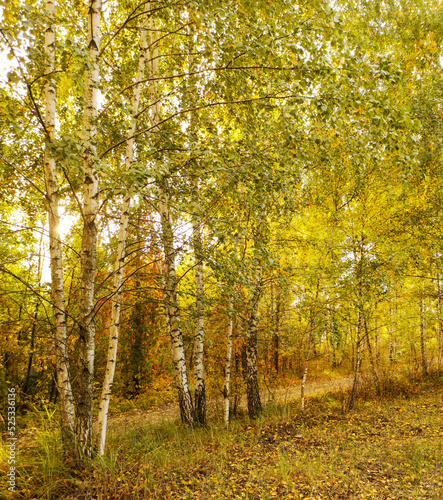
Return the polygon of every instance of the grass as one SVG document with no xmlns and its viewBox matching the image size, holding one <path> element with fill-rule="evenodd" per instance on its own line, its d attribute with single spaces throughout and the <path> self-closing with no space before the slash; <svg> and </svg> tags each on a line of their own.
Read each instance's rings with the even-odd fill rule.
<svg viewBox="0 0 443 500">
<path fill-rule="evenodd" d="M 60 459 L 60 443 L 52 426 L 39 430 L 39 439 L 18 451 L 19 489 L 14 496 L 4 498 L 28 499 L 159 499 L 239 499 L 262 500 L 277 498 L 290 499 L 443 499 L 443 472 L 442 377 L 436 373 L 424 380 L 383 379 L 383 398 L 376 398 L 374 390 L 368 384 L 363 388 L 355 410 L 347 415 L 342 413 L 342 392 L 308 400 L 305 415 L 299 415 L 298 405 L 268 405 L 263 416 L 251 423 L 244 415 L 236 419 L 227 432 L 220 422 L 213 422 L 205 429 L 193 429 L 170 423 L 153 426 L 140 425 L 130 430 L 110 434 L 105 457 L 96 459 L 82 470 L 75 470 Z"/>
</svg>

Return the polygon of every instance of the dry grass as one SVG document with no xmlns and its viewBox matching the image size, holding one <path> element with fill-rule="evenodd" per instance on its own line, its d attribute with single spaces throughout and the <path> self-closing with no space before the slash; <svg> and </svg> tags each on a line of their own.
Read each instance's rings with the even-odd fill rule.
<svg viewBox="0 0 443 500">
<path fill-rule="evenodd" d="M 110 437 L 105 458 L 96 460 L 77 472 L 58 458 L 59 443 L 53 430 L 40 429 L 40 437 L 33 450 L 22 448 L 18 458 L 20 491 L 8 498 L 25 499 L 169 499 L 231 499 L 242 498 L 261 500 L 276 498 L 339 499 L 443 499 L 443 466 L 442 377 L 435 373 L 425 380 L 400 378 L 383 380 L 382 399 L 375 397 L 374 389 L 367 385 L 363 387 L 355 410 L 349 414 L 341 413 L 343 393 L 330 394 L 308 401 L 306 414 L 300 416 L 297 405 L 268 405 L 264 416 L 251 424 L 244 415 L 235 420 L 227 432 L 219 422 L 213 420 L 207 429 L 193 430 L 173 423 L 151 426 L 139 422 L 133 429 L 114 433 Z"/>
</svg>

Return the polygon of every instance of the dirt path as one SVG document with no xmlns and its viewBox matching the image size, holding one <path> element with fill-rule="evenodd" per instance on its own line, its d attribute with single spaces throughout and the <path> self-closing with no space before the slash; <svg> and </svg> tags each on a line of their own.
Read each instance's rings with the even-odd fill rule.
<svg viewBox="0 0 443 500">
<path fill-rule="evenodd" d="M 147 410 L 135 410 L 109 415 L 109 430 L 129 430 L 135 426 L 146 425 L 154 425 L 162 422 L 173 421 L 179 418 L 178 406 L 174 403 L 157 407 Z M 305 396 L 314 396 L 349 388 L 352 384 L 353 377 L 346 377 L 340 379 L 321 381 L 307 382 L 305 389 Z M 290 386 L 261 392 L 262 403 L 266 404 L 268 401 L 273 400 L 279 402 L 288 402 L 300 399 L 301 385 L 292 385 Z M 222 410 L 222 398 L 213 398 L 208 403 L 208 412 L 209 416 L 221 414 Z M 242 395 L 239 405 L 241 409 L 247 409 L 246 395 Z"/>
</svg>

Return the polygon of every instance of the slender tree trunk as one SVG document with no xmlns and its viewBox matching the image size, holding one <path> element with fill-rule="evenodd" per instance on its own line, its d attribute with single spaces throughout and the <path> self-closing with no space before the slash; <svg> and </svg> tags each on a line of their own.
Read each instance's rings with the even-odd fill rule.
<svg viewBox="0 0 443 500">
<path fill-rule="evenodd" d="M 350 411 L 354 408 L 357 394 L 358 390 L 358 385 L 360 368 L 361 364 L 360 347 L 361 346 L 357 345 L 356 364 L 354 375 L 354 379 L 353 384 L 351 391 L 347 408 L 348 411 Z"/>
<path fill-rule="evenodd" d="M 355 267 L 355 278 L 357 285 L 358 309 L 357 334 L 356 345 L 356 359 L 353 385 L 347 407 L 348 412 L 354 408 L 357 395 L 359 374 L 361 363 L 361 352 L 363 339 L 362 332 L 366 326 L 364 314 L 363 277 L 364 279 L 363 271 L 364 253 L 365 245 L 364 243 L 365 239 L 362 233 L 358 246 L 353 248 Z M 357 250 L 358 252 L 358 260 L 357 257 Z"/>
<path fill-rule="evenodd" d="M 275 304 L 274 329 L 272 341 L 272 361 L 273 367 L 277 377 L 279 373 L 279 344 L 280 336 L 281 297 L 281 293 L 279 288 L 277 284 L 277 289 L 276 293 Z"/>
<path fill-rule="evenodd" d="M 362 315 L 360 309 L 358 312 L 357 339 L 356 344 L 356 358 L 353 384 L 347 407 L 347 410 L 350 411 L 354 408 L 358 390 L 358 386 L 360 370 L 361 362 L 361 341 L 362 319 Z"/>
<path fill-rule="evenodd" d="M 389 361 L 392 363 L 396 361 L 396 350 L 395 327 L 394 314 L 394 310 L 391 304 L 390 303 L 389 312 L 389 319 L 390 317 L 389 324 Z"/>
<path fill-rule="evenodd" d="M 169 205 L 166 176 L 158 182 L 158 197 L 159 211 L 161 220 L 162 240 L 164 255 L 163 290 L 165 317 L 169 334 L 181 417 L 181 421 L 189 425 L 194 425 L 194 410 L 189 385 L 184 347 L 180 321 L 180 310 L 177 295 L 177 282 L 176 275 L 174 242 L 171 217 Z M 151 38 L 150 43 L 150 77 L 155 78 L 158 74 L 158 47 L 155 37 L 156 30 L 153 15 L 150 19 Z M 151 108 L 151 121 L 154 126 L 160 122 L 159 116 L 160 110 L 159 105 L 157 83 L 154 83 L 151 89 L 151 96 L 153 104 Z"/>
<path fill-rule="evenodd" d="M 89 65 L 86 71 L 85 94 L 84 127 L 86 138 L 85 148 L 83 153 L 84 165 L 83 204 L 82 208 L 83 222 L 79 300 L 79 356 L 80 366 L 78 376 L 78 395 L 76 405 L 76 415 L 75 432 L 77 441 L 78 455 L 90 457 L 92 453 L 92 419 L 95 345 L 95 281 L 97 236 L 98 184 L 96 146 L 99 72 L 98 57 L 99 59 L 100 35 L 101 0 L 91 0 L 88 15 L 88 47 Z"/>
<path fill-rule="evenodd" d="M 22 391 L 25 395 L 28 390 L 33 361 L 35 344 L 35 336 L 38 316 L 38 312 L 40 304 L 38 301 L 35 306 L 35 312 L 34 310 L 33 321 L 31 330 L 30 347 L 30 352 L 28 360 L 28 364 L 25 378 L 22 387 Z"/>
<path fill-rule="evenodd" d="M 423 296 L 420 300 L 420 337 L 421 359 L 422 369 L 423 375 L 428 375 L 428 366 L 426 349 L 425 326 L 425 306 L 424 299 Z"/>
<path fill-rule="evenodd" d="M 315 357 L 315 342 L 316 332 L 314 314 L 314 307 L 317 308 L 318 299 L 319 295 L 319 286 L 320 282 L 317 280 L 316 292 L 314 306 L 311 307 L 310 314 L 309 326 L 308 345 L 308 349 L 305 360 L 305 364 L 303 374 L 301 386 L 301 412 L 303 412 L 305 407 L 305 387 L 307 379 L 309 362 L 311 358 L 311 352 L 313 351 Z"/>
<path fill-rule="evenodd" d="M 369 357 L 371 369 L 374 379 L 376 386 L 377 392 L 380 397 L 381 393 L 381 389 L 380 380 L 377 372 L 372 349 L 367 323 L 366 316 L 364 316 L 363 321 L 365 333 L 366 340 L 368 348 Z"/>
<path fill-rule="evenodd" d="M 230 414 L 230 389 L 231 367 L 232 360 L 233 342 L 234 316 L 234 294 L 232 294 L 229 305 L 229 322 L 227 336 L 227 344 L 225 366 L 224 397 L 224 423 L 227 428 L 229 426 Z"/>
<path fill-rule="evenodd" d="M 35 307 L 31 331 L 30 346 L 30 352 L 28 360 L 28 364 L 25 378 L 22 387 L 22 391 L 25 395 L 28 390 L 32 367 L 34 355 L 35 341 L 36 330 L 38 317 L 39 306 L 40 306 L 39 298 L 36 298 Z M 42 256 L 43 230 L 40 240 L 38 265 L 37 274 L 40 285 L 41 283 L 41 278 Z"/>
<path fill-rule="evenodd" d="M 96 445 L 98 454 L 103 455 L 105 446 L 107 423 L 107 418 L 116 365 L 119 333 L 119 324 L 121 304 L 121 292 L 126 246 L 126 241 L 131 199 L 130 194 L 125 194 L 122 211 L 120 218 L 117 253 L 114 268 L 113 293 L 111 303 L 111 324 L 109 332 L 109 342 L 105 374 L 100 401 L 98 420 L 98 431 Z M 127 172 L 130 171 L 133 159 L 134 145 L 134 135 L 136 127 L 140 98 L 140 82 L 144 77 L 147 55 L 147 20 L 148 4 L 145 4 L 140 36 L 140 50 L 137 75 L 132 98 L 132 119 L 127 135 L 125 166 Z"/>
<path fill-rule="evenodd" d="M 247 371 L 246 369 L 247 389 L 247 397 L 249 417 L 253 419 L 257 417 L 262 412 L 262 408 L 258 384 L 257 369 L 258 355 L 257 351 L 258 309 L 260 294 L 259 283 L 253 300 L 248 321 L 248 329 L 246 351 Z"/>
<path fill-rule="evenodd" d="M 204 370 L 204 342 L 205 332 L 204 328 L 205 318 L 205 304 L 204 269 L 203 262 L 202 221 L 200 214 L 199 203 L 199 189 L 198 172 L 193 183 L 193 189 L 192 202 L 193 206 L 192 221 L 192 244 L 194 256 L 194 276 L 196 299 L 196 324 L 194 334 L 193 359 L 195 424 L 206 426 L 206 396 Z M 188 86 L 184 106 L 191 108 L 195 106 L 196 99 L 198 92 L 195 82 L 195 76 L 193 75 L 196 70 L 195 58 L 194 27 L 192 22 L 189 27 L 188 43 L 189 61 L 189 71 Z M 196 117 L 195 112 L 190 112 L 189 140 L 191 144 L 197 142 Z M 193 163 L 196 169 L 199 167 L 195 160 Z"/>
<path fill-rule="evenodd" d="M 45 36 L 45 49 L 47 61 L 46 71 L 48 80 L 46 86 L 46 96 L 45 125 L 47 133 L 45 148 L 45 166 L 46 206 L 48 214 L 51 281 L 51 289 L 53 309 L 55 340 L 56 374 L 56 383 L 60 398 L 61 429 L 65 455 L 71 453 L 74 425 L 73 395 L 71 384 L 68 351 L 64 286 L 62 252 L 62 245 L 58 228 L 60 223 L 59 208 L 59 187 L 57 178 L 55 158 L 51 148 L 55 133 L 56 97 L 54 74 L 55 42 L 55 34 L 53 21 L 55 2 L 51 0 L 46 1 L 46 10 L 49 24 L 46 29 Z"/>
<path fill-rule="evenodd" d="M 195 424 L 206 426 L 206 398 L 204 372 L 203 358 L 204 350 L 204 317 L 205 313 L 204 300 L 205 293 L 204 286 L 202 239 L 200 229 L 200 220 L 195 212 L 192 219 L 193 233 L 193 242 L 195 261 L 194 271 L 195 277 L 196 303 L 196 325 L 194 337 L 194 345 L 193 356 L 194 362 L 195 408 Z M 196 201 L 193 205 L 197 208 L 198 205 Z"/>
<path fill-rule="evenodd" d="M 175 263 L 175 252 L 173 242 L 173 235 L 171 219 L 166 191 L 162 185 L 159 189 L 159 201 L 162 231 L 162 237 L 165 257 L 164 266 L 164 303 L 169 332 L 173 362 L 181 416 L 182 422 L 190 425 L 194 425 L 194 412 L 191 395 L 189 388 L 185 354 L 180 321 L 180 311 L 177 296 L 177 285 Z"/>
<path fill-rule="evenodd" d="M 301 386 L 301 394 L 300 398 L 301 402 L 301 411 L 303 414 L 305 407 L 305 390 L 308 372 L 308 369 L 311 353 L 313 343 L 312 338 L 313 337 L 312 333 L 310 333 L 309 338 L 309 343 L 308 352 L 305 361 L 305 365 L 303 373 L 302 381 Z"/>
<path fill-rule="evenodd" d="M 374 312 L 374 339 L 375 359 L 375 363 L 378 368 L 380 364 L 380 346 L 379 325 L 378 306 L 376 302 Z"/>
<path fill-rule="evenodd" d="M 437 338 L 438 354 L 437 358 L 438 368 L 440 370 L 442 365 L 443 345 L 443 328 L 442 305 L 442 300 L 441 285 L 440 274 L 438 274 L 437 279 L 438 294 L 437 303 Z"/>
<path fill-rule="evenodd" d="M 224 397 L 224 423 L 226 427 L 228 427 L 230 418 L 230 386 L 231 370 L 234 334 L 234 323 L 235 319 L 234 302 L 234 289 L 235 283 L 232 283 L 233 288 L 229 306 L 229 322 L 227 336 L 227 341 L 225 365 Z M 235 240 L 234 249 L 234 255 L 236 259 L 238 255 L 239 237 L 237 236 Z M 238 227 L 241 228 L 241 215 L 239 215 Z"/>
</svg>

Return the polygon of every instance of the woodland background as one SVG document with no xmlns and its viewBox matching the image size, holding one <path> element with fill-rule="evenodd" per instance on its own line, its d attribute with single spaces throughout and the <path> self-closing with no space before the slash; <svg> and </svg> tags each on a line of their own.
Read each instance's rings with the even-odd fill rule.
<svg viewBox="0 0 443 500">
<path fill-rule="evenodd" d="M 184 421 L 193 424 L 206 421 L 182 402 L 202 384 L 192 373 L 204 376 L 207 397 L 229 396 L 234 413 L 238 394 L 279 386 L 307 375 L 331 377 L 370 372 L 376 385 L 383 373 L 397 366 L 426 373 L 431 365 L 440 368 L 443 362 L 442 271 L 442 68 L 443 11 L 441 2 L 414 0 L 323 1 L 261 0 L 149 2 L 61 0 L 52 11 L 51 2 L 9 0 L 3 3 L 1 24 L 0 133 L 0 388 L 4 405 L 8 386 L 18 388 L 20 412 L 36 410 L 61 402 L 59 373 L 64 362 L 68 368 L 76 419 L 86 410 L 74 433 L 85 455 L 92 451 L 92 418 L 100 404 L 107 363 L 110 327 L 118 327 L 119 341 L 110 409 L 143 408 L 177 399 L 177 387 Z M 66 324 L 65 342 L 56 336 L 60 311 Z M 55 291 L 53 274 L 61 264 L 62 287 Z M 126 250 L 118 247 L 127 214 Z M 48 248 L 53 240 L 61 244 L 59 257 Z M 249 410 L 253 418 L 261 407 L 251 399 Z M 51 89 L 55 89 L 54 116 L 50 117 Z M 120 319 L 111 315 L 121 299 Z M 184 386 L 184 363 L 191 390 Z M 48 43 L 48 31 L 55 33 L 55 43 Z M 62 311 L 56 293 L 65 295 Z"/>
</svg>

